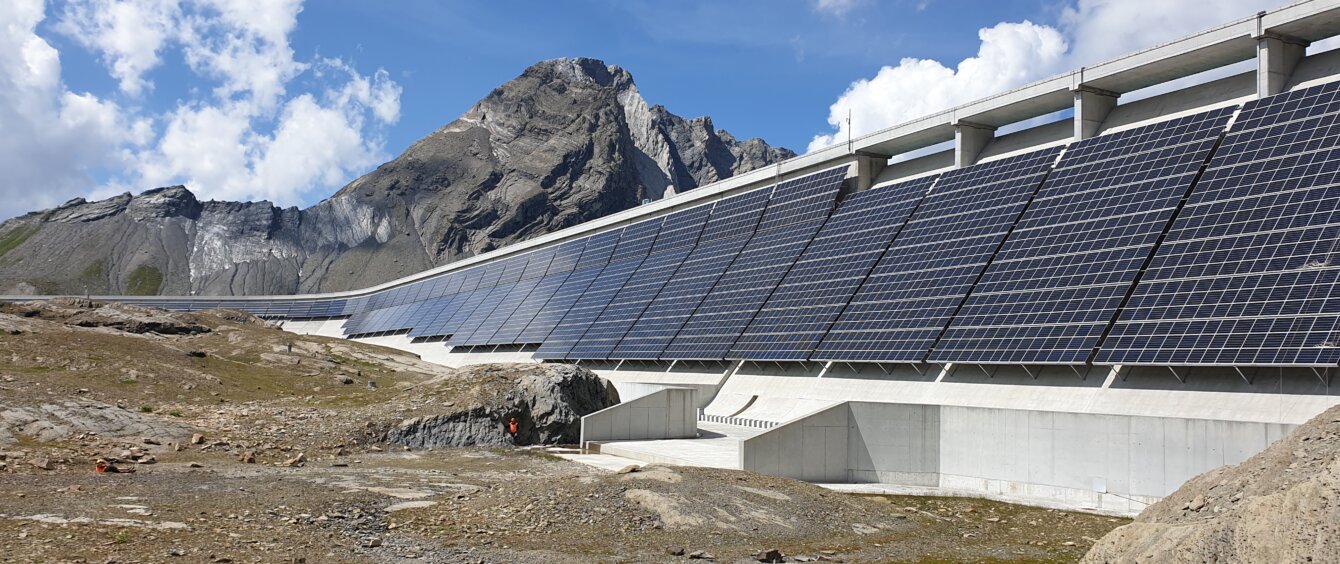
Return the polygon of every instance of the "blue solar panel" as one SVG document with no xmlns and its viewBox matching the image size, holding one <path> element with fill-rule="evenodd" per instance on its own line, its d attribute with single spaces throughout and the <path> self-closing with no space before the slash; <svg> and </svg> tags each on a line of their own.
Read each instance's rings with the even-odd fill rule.
<svg viewBox="0 0 1340 564">
<path fill-rule="evenodd" d="M 543 343 L 571 308 L 600 274 L 604 266 L 574 270 L 570 273 L 563 283 L 545 303 L 515 339 L 515 343 Z"/>
<path fill-rule="evenodd" d="M 652 254 L 683 246 L 693 246 L 702 234 L 712 209 L 710 204 L 672 213 L 667 215 L 652 248 Z"/>
<path fill-rule="evenodd" d="M 827 333 L 810 358 L 814 360 L 897 362 L 921 362 L 1039 187 L 1062 149 L 1056 147 L 947 172 L 937 180 L 934 190 L 928 194 Z"/>
<path fill-rule="evenodd" d="M 1038 364 L 1087 363 L 1166 226 L 1217 142 L 1234 109 L 1224 108 L 1079 142 L 1063 158 L 1040 189 L 929 357 L 934 362 Z"/>
<path fill-rule="evenodd" d="M 700 240 L 704 241 L 753 233 L 756 228 L 766 206 L 771 192 L 770 189 L 760 189 L 723 199 L 715 204 Z"/>
<path fill-rule="evenodd" d="M 550 274 L 540 279 L 536 286 L 518 305 L 507 317 L 484 344 L 517 344 L 526 343 L 521 338 L 521 334 L 537 315 L 564 284 L 572 273 L 571 271 L 564 271 L 554 274 Z"/>
<path fill-rule="evenodd" d="M 909 216 L 936 180 L 935 175 L 902 183 L 870 189 L 847 198 L 817 233 L 814 239 L 731 349 L 728 358 L 759 360 L 805 360 L 884 251 L 900 232 Z"/>
<path fill-rule="evenodd" d="M 1340 83 L 1330 83 L 1247 103 L 1161 245 L 1095 360 L 1098 364 L 1237 365 L 1286 365 L 1335 366 L 1340 360 L 1337 332 L 1340 310 L 1340 166 Z"/>
<path fill-rule="evenodd" d="M 626 227 L 615 249 L 610 258 L 610 263 L 633 259 L 641 259 L 648 255 L 664 220 L 664 217 L 636 223 Z"/>
<path fill-rule="evenodd" d="M 607 306 L 580 339 L 564 357 L 571 359 L 606 359 L 616 346 L 679 268 L 694 247 L 682 246 L 675 249 L 650 255 Z"/>
<path fill-rule="evenodd" d="M 585 237 L 579 239 L 562 243 L 555 249 L 555 256 L 545 272 L 545 276 L 561 273 L 570 272 L 575 269 L 576 265 L 580 258 L 587 243 L 590 238 Z"/>
<path fill-rule="evenodd" d="M 493 335 L 506 323 L 540 283 L 544 279 L 525 279 L 513 285 L 506 292 L 502 292 L 501 288 L 495 289 L 494 296 L 498 296 L 496 306 L 490 309 L 489 313 L 481 317 L 482 305 L 466 324 L 468 331 L 458 331 L 450 340 L 448 344 L 455 346 L 468 346 L 494 344 Z"/>
<path fill-rule="evenodd" d="M 720 359 L 725 357 L 734 341 L 747 326 L 750 320 L 813 237 L 834 205 L 845 174 L 829 170 L 780 184 L 771 196 L 759 225 L 766 221 L 775 226 L 771 229 L 758 229 L 741 252 L 717 281 L 662 354 L 663 358 L 684 359 Z"/>
<path fill-rule="evenodd" d="M 452 346 L 457 346 L 473 344 L 478 329 L 493 315 L 494 311 L 519 283 L 509 283 L 500 285 L 487 290 L 480 290 L 484 295 L 472 313 L 457 325 L 448 344 Z"/>
<path fill-rule="evenodd" d="M 608 356 L 620 359 L 658 359 L 682 327 L 730 264 L 734 261 L 750 239 L 749 234 L 702 242 L 692 250 L 669 282 L 658 294 Z"/>
<path fill-rule="evenodd" d="M 623 232 L 623 228 L 619 228 L 599 233 L 586 238 L 586 244 L 573 270 L 595 267 L 602 267 L 608 263 Z"/>
</svg>

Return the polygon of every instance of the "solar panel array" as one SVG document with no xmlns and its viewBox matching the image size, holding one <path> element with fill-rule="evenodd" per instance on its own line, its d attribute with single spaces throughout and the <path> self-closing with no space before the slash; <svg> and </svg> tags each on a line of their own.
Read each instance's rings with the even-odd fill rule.
<svg viewBox="0 0 1340 564">
<path fill-rule="evenodd" d="M 717 281 L 662 354 L 662 358 L 709 360 L 725 359 L 734 342 L 807 246 L 832 210 L 846 170 L 836 169 L 779 184 L 773 193 L 757 230 L 737 257 Z"/>
<path fill-rule="evenodd" d="M 937 362 L 1035 364 L 1081 364 L 1088 361 L 1173 214 L 1220 137 L 1233 110 L 1224 108 L 1086 140 L 1075 144 L 1048 177 L 928 358 Z"/>
<path fill-rule="evenodd" d="M 235 308 L 270 317 L 296 319 L 345 318 L 346 335 L 406 334 L 411 338 L 443 338 L 451 346 L 539 344 L 536 357 L 548 359 L 723 359 L 913 363 L 1335 366 L 1340 362 L 1340 82 L 1231 106 L 851 194 L 838 203 L 847 165 L 551 246 L 363 295 L 264 299 L 134 298 L 126 302 L 178 309 Z"/>
<path fill-rule="evenodd" d="M 1336 365 L 1340 360 L 1340 349 L 1337 345 L 1337 323 L 1340 318 L 1340 253 L 1340 83 L 1331 83 L 1247 103 L 1140 282 L 1095 362 L 1107 364 Z"/>
<path fill-rule="evenodd" d="M 805 360 L 852 295 L 860 286 L 879 257 L 898 234 L 909 216 L 938 177 L 930 176 L 919 179 L 860 192 L 845 200 L 825 223 L 760 311 L 731 348 L 728 358 L 775 360 Z"/>
<path fill-rule="evenodd" d="M 1051 169 L 1062 148 L 1055 147 L 948 172 L 941 176 L 853 297 L 849 301 L 809 359 L 826 360 L 897 362 L 919 362 L 923 360 Z"/>
</svg>

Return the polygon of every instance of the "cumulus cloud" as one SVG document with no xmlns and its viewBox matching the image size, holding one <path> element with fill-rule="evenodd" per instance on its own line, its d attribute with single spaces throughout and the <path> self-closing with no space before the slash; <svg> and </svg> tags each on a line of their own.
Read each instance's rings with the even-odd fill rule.
<svg viewBox="0 0 1340 564">
<path fill-rule="evenodd" d="M 905 58 L 896 66 L 884 66 L 873 78 L 856 80 L 830 108 L 828 123 L 837 130 L 830 134 L 815 136 L 808 149 L 814 150 L 845 141 L 850 133 L 853 137 L 949 108 L 1041 77 L 1058 69 L 1067 49 L 1067 41 L 1055 28 L 1025 21 L 1020 23 L 1002 23 L 979 31 L 980 46 L 977 54 L 958 63 L 955 68 L 949 68 L 937 61 L 927 59 Z"/>
<path fill-rule="evenodd" d="M 301 0 L 73 0 L 52 11 L 40 0 L 0 1 L 0 132 L 0 173 L 7 183 L 0 188 L 0 218 L 52 205 L 76 195 L 101 196 L 183 182 L 203 198 L 251 200 L 265 198 L 282 205 L 299 205 L 342 184 L 386 158 L 382 133 L 399 119 L 401 89 L 383 69 L 364 75 L 349 62 L 335 58 L 298 58 L 289 42 L 302 9 Z M 39 33 L 39 25 L 50 16 L 56 20 L 48 27 L 94 55 L 117 82 L 114 92 L 72 92 L 61 78 L 60 53 Z M 169 57 L 185 64 L 190 94 L 170 108 L 146 109 L 141 97 L 153 89 L 155 74 Z"/>
<path fill-rule="evenodd" d="M 980 46 L 977 55 L 961 62 L 954 68 L 929 59 L 904 59 L 896 66 L 884 66 L 874 77 L 855 80 L 830 108 L 828 119 L 832 131 L 815 136 L 809 146 L 811 151 L 846 141 L 848 134 L 847 117 L 850 110 L 853 136 L 858 136 L 1014 88 L 1059 72 L 1091 64 L 1200 31 L 1215 22 L 1223 23 L 1274 7 L 1276 0 L 1211 0 L 1204 2 L 1131 2 L 1127 0 L 1079 0 L 1064 7 L 1055 27 L 1028 22 L 1002 23 L 979 31 Z"/>
<path fill-rule="evenodd" d="M 0 218 L 49 206 L 90 189 L 89 171 L 104 166 L 114 166 L 124 162 L 124 151 L 146 142 L 149 136 L 149 122 L 126 114 L 115 104 L 92 94 L 70 92 L 61 83 L 61 63 L 58 51 L 35 31 L 45 17 L 42 0 L 9 0 L 0 4 L 0 132 L 0 170 L 5 186 L 0 191 Z"/>
</svg>

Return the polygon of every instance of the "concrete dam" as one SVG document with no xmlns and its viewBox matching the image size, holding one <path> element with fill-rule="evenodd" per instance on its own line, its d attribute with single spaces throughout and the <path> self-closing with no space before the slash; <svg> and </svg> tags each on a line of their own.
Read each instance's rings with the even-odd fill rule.
<svg viewBox="0 0 1340 564">
<path fill-rule="evenodd" d="M 736 468 L 824 483 L 862 484 L 891 491 L 958 493 L 1118 514 L 1136 513 L 1201 472 L 1246 459 L 1340 399 L 1332 385 L 1340 357 L 1340 53 L 1311 46 L 1340 34 L 1340 1 L 1311 0 L 1264 12 L 1139 52 L 1060 75 L 610 216 L 365 290 L 300 296 L 102 298 L 177 310 L 235 307 L 281 323 L 289 331 L 352 339 L 403 349 L 448 366 L 504 361 L 580 363 L 615 383 L 625 402 L 584 420 L 582 442 L 593 450 L 637 460 Z"/>
</svg>

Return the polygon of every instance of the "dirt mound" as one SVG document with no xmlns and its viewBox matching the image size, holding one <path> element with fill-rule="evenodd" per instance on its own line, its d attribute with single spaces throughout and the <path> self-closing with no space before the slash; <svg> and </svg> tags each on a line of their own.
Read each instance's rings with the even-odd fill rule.
<svg viewBox="0 0 1340 564">
<path fill-rule="evenodd" d="M 241 325 L 264 327 L 268 325 L 266 321 L 254 315 L 244 311 L 232 309 L 208 309 L 200 312 L 201 315 L 210 316 L 226 321 Z"/>
<path fill-rule="evenodd" d="M 1178 561 L 1183 562 L 1340 562 L 1340 405 L 1316 417 L 1264 451 L 1235 466 L 1224 467 L 1196 477 L 1168 497 L 1143 511 L 1135 521 L 1106 535 L 1086 556 L 1084 562 Z"/>
<path fill-rule="evenodd" d="M 490 364 L 467 367 L 419 386 L 418 393 L 428 408 L 427 414 L 406 419 L 389 430 L 386 435 L 389 442 L 416 447 L 498 446 L 516 444 L 572 444 L 578 441 L 582 416 L 619 403 L 618 395 L 613 386 L 585 368 L 561 364 Z M 506 427 L 514 417 L 519 425 L 514 437 Z"/>
</svg>

